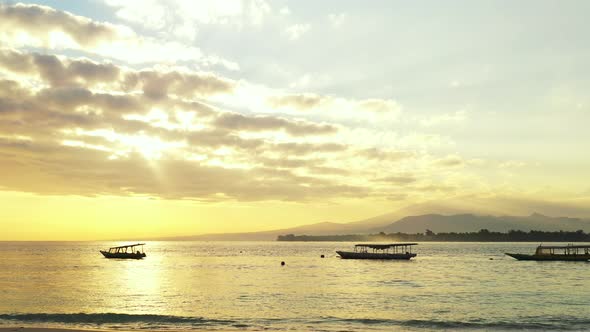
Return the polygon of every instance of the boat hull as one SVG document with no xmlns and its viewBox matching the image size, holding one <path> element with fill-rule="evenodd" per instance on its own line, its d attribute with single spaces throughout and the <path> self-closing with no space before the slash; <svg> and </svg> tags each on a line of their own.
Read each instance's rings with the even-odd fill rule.
<svg viewBox="0 0 590 332">
<path fill-rule="evenodd" d="M 418 255 L 414 253 L 399 253 L 395 254 L 389 253 L 363 253 L 355 252 L 335 251 L 343 259 L 366 259 L 389 260 L 408 260 Z"/>
<path fill-rule="evenodd" d="M 100 251 L 105 258 L 128 259 L 141 259 L 147 256 L 145 253 L 110 253 L 106 251 L 101 251 Z"/>
<path fill-rule="evenodd" d="M 521 254 L 505 253 L 505 254 L 518 260 L 539 261 L 586 261 L 590 260 L 590 255 L 535 255 Z"/>
</svg>

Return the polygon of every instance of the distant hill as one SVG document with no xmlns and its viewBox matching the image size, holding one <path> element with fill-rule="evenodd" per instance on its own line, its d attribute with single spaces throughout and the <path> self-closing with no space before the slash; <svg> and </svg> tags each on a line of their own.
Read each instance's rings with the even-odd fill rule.
<svg viewBox="0 0 590 332">
<path fill-rule="evenodd" d="M 398 232 L 407 233 L 414 233 L 423 232 L 428 229 L 436 233 L 441 232 L 474 232 L 482 229 L 486 229 L 497 232 L 506 232 L 510 230 L 517 230 L 528 231 L 532 230 L 553 231 L 557 231 L 561 230 L 568 231 L 583 230 L 587 231 L 590 230 L 590 219 L 562 217 L 549 217 L 538 213 L 534 213 L 529 216 L 483 216 L 471 214 L 460 214 L 452 215 L 430 214 L 405 217 L 386 226 L 373 228 L 368 232 L 373 233 L 377 232 L 394 233 Z"/>
<path fill-rule="evenodd" d="M 378 225 L 386 225 L 382 223 L 367 223 L 361 222 L 344 223 L 324 222 L 290 228 L 267 231 L 257 232 L 227 233 L 209 234 L 175 237 L 158 238 L 157 240 L 176 240 L 180 241 L 184 240 L 215 241 L 258 241 L 275 240 L 278 235 L 287 234 L 301 234 L 324 235 L 337 235 L 346 234 L 365 233 L 369 229 Z"/>
<path fill-rule="evenodd" d="M 427 229 L 437 232 L 476 232 L 483 228 L 492 231 L 505 232 L 510 230 L 569 231 L 583 230 L 590 233 L 590 197 L 558 201 L 550 201 L 528 198 L 506 196 L 478 197 L 469 195 L 441 200 L 428 201 L 407 206 L 401 209 L 367 219 L 348 223 L 324 222 L 288 228 L 259 232 L 250 232 L 196 235 L 176 237 L 158 238 L 153 240 L 179 240 L 230 241 L 240 240 L 245 241 L 275 240 L 278 235 L 294 234 L 299 235 L 336 235 L 402 232 L 413 233 L 423 232 Z M 566 215 L 571 217 L 551 217 L 547 215 L 555 216 Z M 540 212 L 531 214 L 532 211 Z"/>
<path fill-rule="evenodd" d="M 259 232 L 210 234 L 176 237 L 158 238 L 158 240 L 190 240 L 213 241 L 259 241 L 274 240 L 280 235 L 292 234 L 301 235 L 334 235 L 388 233 L 421 233 L 428 229 L 436 233 L 443 232 L 476 232 L 482 229 L 487 229 L 494 232 L 506 232 L 510 230 L 571 231 L 581 230 L 590 231 L 590 219 L 563 217 L 551 217 L 536 213 L 526 216 L 500 216 L 465 214 L 444 215 L 440 214 L 428 214 L 403 217 L 397 220 L 391 221 L 391 218 L 395 218 L 397 214 L 393 213 L 351 223 L 343 223 L 325 222 L 290 228 Z"/>
</svg>

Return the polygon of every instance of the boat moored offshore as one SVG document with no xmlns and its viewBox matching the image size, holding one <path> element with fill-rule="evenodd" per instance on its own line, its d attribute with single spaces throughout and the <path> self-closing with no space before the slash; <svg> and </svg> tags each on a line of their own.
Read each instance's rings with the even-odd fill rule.
<svg viewBox="0 0 590 332">
<path fill-rule="evenodd" d="M 136 243 L 138 244 L 127 245 L 115 247 L 111 247 L 108 251 L 100 250 L 100 251 L 105 258 L 131 259 L 141 259 L 147 256 L 146 255 L 143 249 L 144 243 Z M 137 247 L 141 247 L 141 251 L 136 249 Z"/>
<path fill-rule="evenodd" d="M 395 259 L 408 260 L 418 255 L 412 252 L 412 246 L 417 245 L 417 243 L 397 243 L 393 244 L 356 244 L 353 251 L 335 251 L 343 259 L 373 259 L 390 260 Z"/>
<path fill-rule="evenodd" d="M 505 254 L 518 260 L 547 261 L 586 261 L 590 260 L 590 245 L 572 245 L 570 244 L 566 246 L 547 246 L 539 245 L 534 254 L 527 254 L 505 253 Z"/>
</svg>

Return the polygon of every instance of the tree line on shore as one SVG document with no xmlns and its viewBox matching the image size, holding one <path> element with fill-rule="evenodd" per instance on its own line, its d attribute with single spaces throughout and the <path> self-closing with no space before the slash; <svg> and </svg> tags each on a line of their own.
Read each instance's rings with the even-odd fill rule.
<svg viewBox="0 0 590 332">
<path fill-rule="evenodd" d="M 520 230 L 511 230 L 505 233 L 501 232 L 493 232 L 486 229 L 482 229 L 477 232 L 466 232 L 462 233 L 452 232 L 444 233 L 446 232 L 435 233 L 428 229 L 423 233 L 408 234 L 399 232 L 387 234 L 383 232 L 375 234 L 326 235 L 298 235 L 290 234 L 278 236 L 277 241 L 333 241 L 348 242 L 367 241 L 371 242 L 388 241 L 404 241 L 421 242 L 427 241 L 450 242 L 590 242 L 590 233 L 586 233 L 582 230 L 572 231 L 544 231 L 532 230 L 528 232 Z"/>
</svg>

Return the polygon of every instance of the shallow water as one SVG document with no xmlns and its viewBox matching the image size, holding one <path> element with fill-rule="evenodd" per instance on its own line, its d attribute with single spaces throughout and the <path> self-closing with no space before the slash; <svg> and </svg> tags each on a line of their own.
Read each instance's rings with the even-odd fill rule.
<svg viewBox="0 0 590 332">
<path fill-rule="evenodd" d="M 185 329 L 357 331 L 422 331 L 446 329 L 481 330 L 590 330 L 590 262 L 520 262 L 503 255 L 504 252 L 532 253 L 538 243 L 422 243 L 415 248 L 419 256 L 411 261 L 380 261 L 342 260 L 336 257 L 334 250 L 353 248 L 351 243 L 227 242 L 151 242 L 146 246 L 147 258 L 143 260 L 107 260 L 97 251 L 116 243 L 84 242 L 24 243 L 0 242 L 0 325 L 172 330 Z"/>
</svg>

